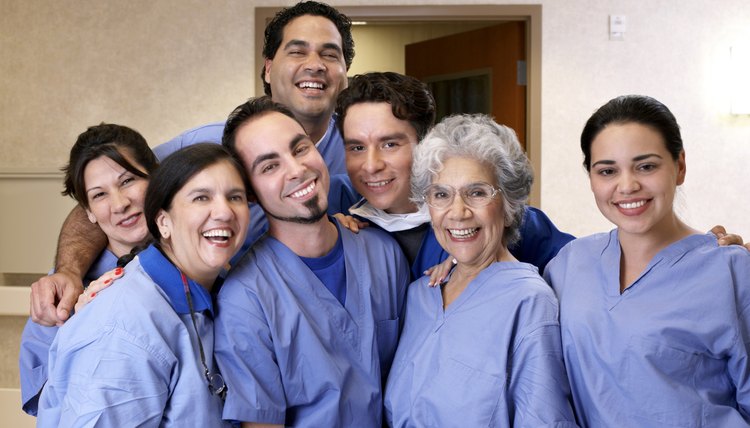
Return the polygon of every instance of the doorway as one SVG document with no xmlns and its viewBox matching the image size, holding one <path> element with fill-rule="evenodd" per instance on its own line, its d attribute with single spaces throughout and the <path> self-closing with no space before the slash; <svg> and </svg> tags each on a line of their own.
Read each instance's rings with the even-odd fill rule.
<svg viewBox="0 0 750 428">
<path fill-rule="evenodd" d="M 437 22 L 451 22 L 457 25 L 469 23 L 494 23 L 508 21 L 520 21 L 525 23 L 526 93 L 526 123 L 525 130 L 526 150 L 536 174 L 536 179 L 530 195 L 529 203 L 536 206 L 540 205 L 541 137 L 541 22 L 542 5 L 421 5 L 419 6 L 342 6 L 337 8 L 353 21 L 393 23 L 422 22 L 426 23 Z M 263 31 L 267 23 L 282 7 L 257 7 L 255 11 L 255 59 L 256 69 L 252 72 L 258 77 L 262 58 Z M 256 94 L 263 94 L 262 81 L 256 77 Z M 366 55 L 364 51 L 358 49 L 356 59 Z"/>
<path fill-rule="evenodd" d="M 512 21 L 405 45 L 405 74 L 415 77 L 428 84 L 436 100 L 438 121 L 446 115 L 456 113 L 484 113 L 494 117 L 498 123 L 509 126 L 515 130 L 521 144 L 525 148 L 526 121 L 525 54 L 525 21 Z"/>
</svg>

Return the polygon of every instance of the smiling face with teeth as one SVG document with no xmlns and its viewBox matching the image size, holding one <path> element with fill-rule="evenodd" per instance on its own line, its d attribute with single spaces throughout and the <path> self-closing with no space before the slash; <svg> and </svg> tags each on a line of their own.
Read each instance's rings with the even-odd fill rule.
<svg viewBox="0 0 750 428">
<path fill-rule="evenodd" d="M 88 207 L 86 211 L 90 221 L 97 224 L 108 237 L 108 249 L 114 254 L 119 257 L 130 252 L 133 247 L 143 244 L 148 239 L 148 230 L 143 213 L 144 201 L 148 180 L 134 174 L 107 156 L 100 156 L 87 164 L 84 170 L 84 183 Z M 139 164 L 125 151 L 121 151 L 122 156 L 134 167 L 145 173 L 145 168 Z"/>
<path fill-rule="evenodd" d="M 265 60 L 265 72 L 264 79 L 271 87 L 272 100 L 288 107 L 305 127 L 314 139 L 322 137 L 335 107 L 336 96 L 347 86 L 347 70 L 342 48 L 342 38 L 333 22 L 322 16 L 303 15 L 290 21 L 284 28 L 282 41 L 273 58 Z M 315 135 L 319 128 L 321 135 Z"/>
<path fill-rule="evenodd" d="M 345 138 L 346 165 L 348 174 L 356 190 L 373 206 L 392 214 L 399 214 L 416 212 L 417 208 L 410 200 L 410 178 L 414 147 L 418 141 L 415 129 L 408 121 L 399 119 L 393 115 L 391 105 L 384 102 L 375 103 L 366 102 L 352 105 L 347 110 L 343 126 Z"/>
<path fill-rule="evenodd" d="M 328 207 L 329 174 L 326 165 L 313 143 L 297 121 L 281 113 L 273 111 L 265 113 L 246 122 L 237 129 L 235 137 L 235 147 L 248 172 L 255 195 L 268 217 L 272 235 L 281 222 L 289 222 L 301 224 L 312 224 L 324 218 Z"/>
<path fill-rule="evenodd" d="M 665 233 L 673 230 L 679 221 L 674 213 L 673 205 L 676 188 L 684 182 L 686 168 L 684 150 L 675 161 L 667 149 L 662 135 L 652 128 L 633 122 L 609 125 L 596 135 L 591 145 L 591 169 L 589 174 L 591 187 L 598 207 L 602 214 L 618 227 L 620 235 L 627 234 Z"/>
<path fill-rule="evenodd" d="M 495 198 L 486 206 L 479 208 L 472 208 L 466 205 L 461 197 L 455 197 L 451 205 L 444 209 L 429 208 L 433 228 L 439 244 L 464 267 L 476 268 L 480 270 L 492 263 L 504 259 L 508 253 L 502 239 L 505 226 L 502 198 Z M 459 189 L 472 183 L 485 183 L 497 186 L 493 168 L 485 163 L 467 157 L 453 157 L 444 160 L 442 169 L 432 181 L 432 184 L 442 185 Z"/>
<path fill-rule="evenodd" d="M 162 236 L 161 243 L 163 249 L 178 268 L 191 278 L 205 287 L 210 287 L 221 270 L 239 249 L 243 243 L 249 222 L 249 212 L 244 183 L 234 166 L 224 159 L 209 166 L 195 175 L 176 193 L 168 210 L 161 210 L 157 216 L 156 221 Z"/>
</svg>

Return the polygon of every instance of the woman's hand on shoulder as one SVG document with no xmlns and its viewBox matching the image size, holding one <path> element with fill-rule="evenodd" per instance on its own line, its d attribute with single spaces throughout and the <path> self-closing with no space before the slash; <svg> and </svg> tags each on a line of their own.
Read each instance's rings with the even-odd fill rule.
<svg viewBox="0 0 750 428">
<path fill-rule="evenodd" d="M 79 297 L 75 307 L 75 311 L 78 312 L 95 298 L 100 291 L 107 288 L 113 284 L 115 280 L 123 276 L 124 274 L 124 268 L 119 267 L 105 273 L 99 278 L 91 282 L 85 290 Z"/>
<path fill-rule="evenodd" d="M 457 264 L 456 258 L 449 257 L 441 263 L 430 268 L 423 273 L 430 276 L 430 279 L 428 283 L 429 287 L 434 287 L 442 283 L 446 278 L 455 264 Z"/>
<path fill-rule="evenodd" d="M 340 213 L 338 213 L 333 215 L 339 222 L 342 226 L 346 228 L 355 233 L 358 233 L 360 230 L 369 226 L 369 222 L 359 220 L 352 216 L 347 215 Z"/>
<path fill-rule="evenodd" d="M 724 227 L 719 225 L 713 227 L 710 231 L 717 237 L 718 242 L 720 246 L 736 245 L 743 246 L 750 251 L 750 242 L 744 244 L 743 238 L 739 235 L 727 233 Z"/>
</svg>

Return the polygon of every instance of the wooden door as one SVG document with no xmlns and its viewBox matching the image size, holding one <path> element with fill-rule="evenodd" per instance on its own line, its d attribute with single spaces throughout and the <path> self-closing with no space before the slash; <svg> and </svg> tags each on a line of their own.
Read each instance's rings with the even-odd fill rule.
<svg viewBox="0 0 750 428">
<path fill-rule="evenodd" d="M 459 109 L 485 104 L 497 122 L 509 126 L 515 130 L 523 147 L 526 148 L 526 112 L 525 21 L 515 21 L 406 45 L 405 50 L 405 73 L 426 82 L 438 91 L 451 91 L 445 86 L 452 86 L 454 93 L 456 88 L 476 89 L 489 86 L 486 101 L 475 100 L 468 93 L 463 96 L 467 99 L 472 98 Z M 447 112 L 484 112 L 480 105 L 479 111 L 449 111 Z M 439 113 L 446 113 L 444 106 L 438 105 Z M 436 98 L 440 105 L 439 97 L 436 92 Z"/>
</svg>

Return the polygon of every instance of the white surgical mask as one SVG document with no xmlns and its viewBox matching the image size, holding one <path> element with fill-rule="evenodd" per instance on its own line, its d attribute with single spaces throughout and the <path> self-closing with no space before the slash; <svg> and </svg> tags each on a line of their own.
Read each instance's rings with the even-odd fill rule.
<svg viewBox="0 0 750 428">
<path fill-rule="evenodd" d="M 374 207 L 364 199 L 363 199 L 349 209 L 350 214 L 364 218 L 389 232 L 395 232 L 412 229 L 426 223 L 430 222 L 430 218 L 428 208 L 426 204 L 422 204 L 417 212 L 402 214 L 391 214 Z"/>
</svg>

